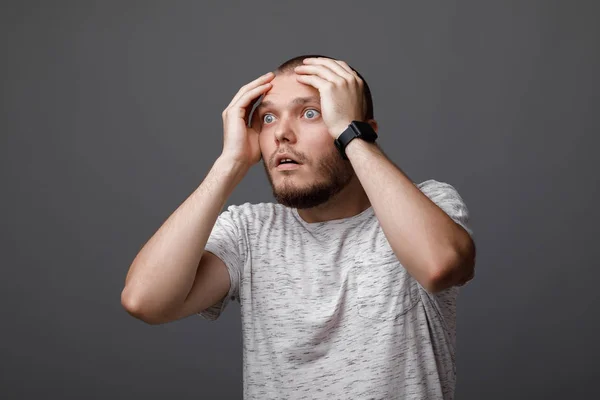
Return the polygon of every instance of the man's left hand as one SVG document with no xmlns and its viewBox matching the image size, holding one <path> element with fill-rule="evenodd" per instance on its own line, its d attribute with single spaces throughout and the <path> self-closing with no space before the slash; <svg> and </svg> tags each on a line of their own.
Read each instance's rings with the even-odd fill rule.
<svg viewBox="0 0 600 400">
<path fill-rule="evenodd" d="M 364 113 L 363 90 L 363 80 L 343 61 L 326 58 L 308 58 L 303 60 L 304 64 L 295 68 L 295 73 L 298 74 L 297 79 L 300 83 L 308 84 L 316 88 L 320 92 L 321 115 L 332 137 L 336 140 L 353 120 L 362 120 Z"/>
</svg>

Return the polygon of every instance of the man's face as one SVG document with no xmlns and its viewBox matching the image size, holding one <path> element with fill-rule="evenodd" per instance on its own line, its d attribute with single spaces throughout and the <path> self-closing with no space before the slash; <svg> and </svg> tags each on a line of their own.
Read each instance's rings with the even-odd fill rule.
<svg viewBox="0 0 600 400">
<path fill-rule="evenodd" d="M 272 87 L 266 94 L 253 116 L 253 125 L 259 132 L 259 141 L 265 170 L 272 187 L 275 199 L 285 206 L 302 209 L 314 207 L 327 201 L 332 196 L 342 190 L 350 181 L 354 174 L 351 164 L 342 159 L 322 118 L 319 93 L 316 88 L 297 82 L 295 73 L 291 72 L 278 75 L 272 81 Z M 299 164 L 277 164 L 277 156 L 285 153 Z"/>
</svg>

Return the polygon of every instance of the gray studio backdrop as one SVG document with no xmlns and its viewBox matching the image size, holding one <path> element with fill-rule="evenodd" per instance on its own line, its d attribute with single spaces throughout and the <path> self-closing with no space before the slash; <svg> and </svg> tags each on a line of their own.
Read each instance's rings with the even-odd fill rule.
<svg viewBox="0 0 600 400">
<path fill-rule="evenodd" d="M 520 1 L 274 2 L 80 2 L 1 2 L 0 16 L 2 268 L 0 297 L 0 397 L 4 399 L 56 398 L 241 399 L 242 388 L 240 305 L 232 304 L 218 321 L 209 322 L 197 317 L 153 327 L 128 316 L 119 301 L 127 269 L 140 248 L 177 206 L 198 186 L 222 149 L 221 113 L 239 87 L 295 55 L 318 52 L 348 61 L 363 74 L 372 87 L 383 149 L 415 182 L 431 178 L 454 184 L 469 207 L 478 248 L 476 279 L 463 289 L 458 304 L 457 399 L 550 399 L 598 398 L 598 290 L 600 247 L 598 243 L 598 165 L 600 38 L 597 1 Z M 261 165 L 254 167 L 227 203 L 272 201 L 270 188 Z"/>
</svg>

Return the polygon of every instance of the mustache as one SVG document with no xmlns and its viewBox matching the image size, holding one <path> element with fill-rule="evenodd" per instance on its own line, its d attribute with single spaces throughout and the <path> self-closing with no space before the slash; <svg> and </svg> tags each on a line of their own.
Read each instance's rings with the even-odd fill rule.
<svg viewBox="0 0 600 400">
<path fill-rule="evenodd" d="M 279 154 L 282 154 L 287 153 L 292 155 L 296 161 L 300 162 L 301 163 L 305 163 L 305 156 L 289 148 L 287 149 L 280 149 L 276 151 L 270 156 L 269 161 L 269 165 L 273 166 L 275 161 L 275 157 Z"/>
</svg>

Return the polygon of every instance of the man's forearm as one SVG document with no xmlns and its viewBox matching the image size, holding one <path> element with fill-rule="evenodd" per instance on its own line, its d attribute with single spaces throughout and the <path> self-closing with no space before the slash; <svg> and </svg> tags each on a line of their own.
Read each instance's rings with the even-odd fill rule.
<svg viewBox="0 0 600 400">
<path fill-rule="evenodd" d="M 424 287 L 433 292 L 458 284 L 472 274 L 474 252 L 473 243 L 468 233 L 416 187 L 412 181 L 384 155 L 376 145 L 355 138 L 346 148 L 346 153 L 372 205 L 386 237 L 398 259 L 410 274 Z"/>
<path fill-rule="evenodd" d="M 202 183 L 169 217 L 143 247 L 133 261 L 127 275 L 122 297 L 132 308 L 143 309 L 149 313 L 161 313 L 183 304 L 193 284 L 195 275 L 206 244 L 219 214 L 236 185 L 240 182 L 248 170 L 247 166 L 220 157 L 216 161 Z"/>
</svg>

